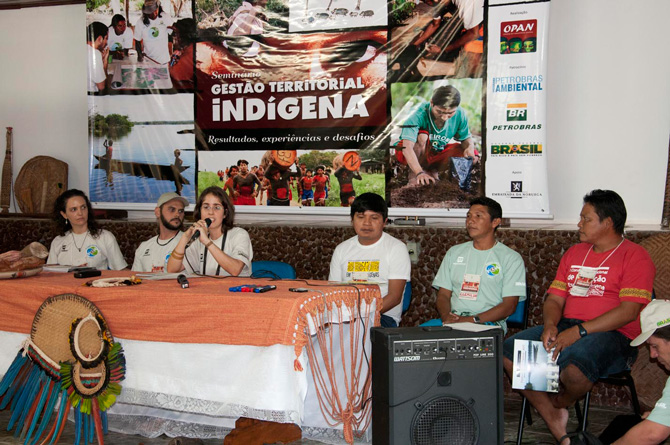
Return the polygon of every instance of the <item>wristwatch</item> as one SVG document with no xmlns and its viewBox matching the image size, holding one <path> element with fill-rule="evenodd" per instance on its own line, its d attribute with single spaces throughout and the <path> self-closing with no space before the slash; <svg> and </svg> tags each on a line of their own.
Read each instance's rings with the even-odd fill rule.
<svg viewBox="0 0 670 445">
<path fill-rule="evenodd" d="M 581 323 L 580 322 L 577 326 L 579 331 L 580 337 L 585 337 L 588 333 L 586 329 L 585 329 Z"/>
<path fill-rule="evenodd" d="M 474 317 L 473 315 L 473 322 L 476 323 L 480 323 L 481 321 L 479 317 L 480 316 L 475 315 Z"/>
</svg>

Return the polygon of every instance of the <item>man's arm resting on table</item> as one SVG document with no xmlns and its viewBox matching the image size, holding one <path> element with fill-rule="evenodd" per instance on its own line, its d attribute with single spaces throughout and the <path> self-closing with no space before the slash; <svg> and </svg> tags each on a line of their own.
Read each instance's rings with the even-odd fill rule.
<svg viewBox="0 0 670 445">
<path fill-rule="evenodd" d="M 382 304 L 381 313 L 388 311 L 402 302 L 406 280 L 396 279 L 390 279 L 388 282 L 388 291 L 387 295 L 383 297 Z"/>
<path fill-rule="evenodd" d="M 663 442 L 670 434 L 670 427 L 648 420 L 644 420 L 632 428 L 620 439 L 613 443 L 613 445 L 655 445 Z"/>
</svg>

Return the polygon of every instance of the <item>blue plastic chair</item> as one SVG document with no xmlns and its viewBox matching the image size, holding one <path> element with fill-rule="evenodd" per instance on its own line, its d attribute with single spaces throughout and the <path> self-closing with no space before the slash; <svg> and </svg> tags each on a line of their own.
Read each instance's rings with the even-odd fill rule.
<svg viewBox="0 0 670 445">
<path fill-rule="evenodd" d="M 291 279 L 296 279 L 296 271 L 290 264 L 279 261 L 252 261 L 252 277 L 257 278 Z"/>
<path fill-rule="evenodd" d="M 525 329 L 527 328 L 527 313 L 528 303 L 530 298 L 528 290 L 526 300 L 517 302 L 516 309 L 514 313 L 508 317 L 507 322 L 508 327 L 511 327 Z"/>
<path fill-rule="evenodd" d="M 411 301 L 412 294 L 411 281 L 407 281 L 405 286 L 402 299 L 402 311 L 403 315 L 408 309 Z"/>
</svg>

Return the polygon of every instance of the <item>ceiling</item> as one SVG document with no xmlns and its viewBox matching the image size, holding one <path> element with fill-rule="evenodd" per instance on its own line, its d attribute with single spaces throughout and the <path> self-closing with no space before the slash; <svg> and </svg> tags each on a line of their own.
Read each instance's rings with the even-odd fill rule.
<svg viewBox="0 0 670 445">
<path fill-rule="evenodd" d="M 64 5 L 77 4 L 81 4 L 85 3 L 85 0 L 0 0 L 0 10 L 5 9 L 17 9 L 33 7 L 53 6 Z"/>
</svg>

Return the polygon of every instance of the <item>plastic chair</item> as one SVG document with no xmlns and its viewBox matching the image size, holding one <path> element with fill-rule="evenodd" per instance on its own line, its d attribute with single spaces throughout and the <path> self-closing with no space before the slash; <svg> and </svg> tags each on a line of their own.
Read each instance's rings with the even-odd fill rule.
<svg viewBox="0 0 670 445">
<path fill-rule="evenodd" d="M 402 311 L 403 315 L 408 309 L 411 301 L 412 294 L 411 281 L 407 281 L 405 286 L 403 295 L 402 300 Z"/>
<path fill-rule="evenodd" d="M 252 277 L 255 278 L 291 279 L 296 279 L 296 271 L 290 264 L 279 261 L 252 261 Z"/>
</svg>

